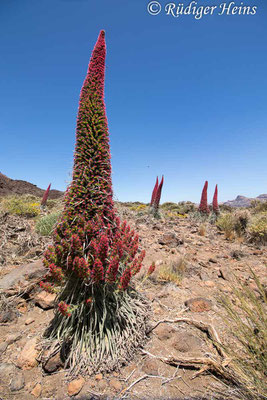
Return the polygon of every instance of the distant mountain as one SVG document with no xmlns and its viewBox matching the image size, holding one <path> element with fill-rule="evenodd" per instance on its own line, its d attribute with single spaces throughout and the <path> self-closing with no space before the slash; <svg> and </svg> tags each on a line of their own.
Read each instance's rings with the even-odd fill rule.
<svg viewBox="0 0 267 400">
<path fill-rule="evenodd" d="M 255 198 L 249 198 L 244 196 L 238 195 L 235 200 L 230 200 L 222 204 L 229 206 L 234 207 L 249 207 L 251 203 L 252 200 L 267 201 L 267 194 L 262 194 Z"/>
<path fill-rule="evenodd" d="M 14 180 L 9 178 L 0 172 L 0 197 L 17 194 L 19 195 L 26 194 L 30 194 L 38 197 L 42 197 L 45 191 L 45 190 L 39 188 L 35 185 L 26 181 L 20 180 Z M 61 197 L 64 193 L 60 191 L 52 189 L 49 194 L 49 198 L 51 199 L 55 199 Z"/>
</svg>

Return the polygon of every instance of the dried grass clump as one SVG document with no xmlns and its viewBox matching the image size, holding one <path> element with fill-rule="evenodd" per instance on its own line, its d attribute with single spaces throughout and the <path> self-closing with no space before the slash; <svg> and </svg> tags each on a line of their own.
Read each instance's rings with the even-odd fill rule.
<svg viewBox="0 0 267 400">
<path fill-rule="evenodd" d="M 207 225 L 205 224 L 201 224 L 199 227 L 199 235 L 201 236 L 205 236 L 207 231 Z"/>
<path fill-rule="evenodd" d="M 161 265 L 158 269 L 157 278 L 159 281 L 176 283 L 174 284 L 178 285 L 181 285 L 182 280 L 185 273 L 187 264 L 186 257 L 187 256 L 183 255 L 176 260 L 169 264 L 165 264 Z"/>
<path fill-rule="evenodd" d="M 267 304 L 266 291 L 253 272 L 253 280 L 256 285 L 257 293 L 249 287 L 242 285 L 233 289 L 234 299 L 224 297 L 220 301 L 227 313 L 226 322 L 230 329 L 233 341 L 223 348 L 231 360 L 229 367 L 232 371 L 233 380 L 235 381 L 238 389 L 237 391 L 239 398 L 252 400 L 257 399 L 265 399 L 267 394 L 267 382 L 266 378 L 267 364 Z"/>
</svg>

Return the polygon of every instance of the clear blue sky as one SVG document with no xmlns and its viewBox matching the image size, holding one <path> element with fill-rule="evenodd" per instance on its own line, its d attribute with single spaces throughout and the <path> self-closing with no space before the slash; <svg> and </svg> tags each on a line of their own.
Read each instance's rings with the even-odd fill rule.
<svg viewBox="0 0 267 400">
<path fill-rule="evenodd" d="M 14 179 L 25 179 L 45 189 L 51 181 L 53 188 L 64 190 L 71 177 L 77 112 L 80 89 L 86 74 L 88 62 L 100 29 L 106 29 L 107 56 L 105 96 L 111 143 L 114 196 L 121 201 L 149 201 L 156 177 L 165 174 L 162 201 L 199 200 L 204 181 L 209 180 L 209 199 L 211 200 L 216 182 L 219 187 L 219 201 L 231 200 L 239 194 L 253 197 L 267 192 L 267 7 L 266 0 L 243 0 L 244 5 L 258 5 L 256 16 L 205 16 L 199 21 L 190 16 L 172 17 L 162 12 L 154 17 L 147 12 L 148 0 L 0 0 L 0 84 L 1 88 L 0 121 L 1 144 L 0 151 L 0 171 Z M 219 5 L 224 0 L 199 0 L 198 5 Z M 159 0 L 163 8 L 168 1 Z"/>
</svg>

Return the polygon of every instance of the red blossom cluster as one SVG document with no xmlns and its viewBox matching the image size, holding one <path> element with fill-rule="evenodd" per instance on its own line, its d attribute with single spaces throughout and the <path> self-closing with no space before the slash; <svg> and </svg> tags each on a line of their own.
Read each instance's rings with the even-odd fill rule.
<svg viewBox="0 0 267 400">
<path fill-rule="evenodd" d="M 127 279 L 124 273 L 128 269 L 127 277 L 132 276 L 139 272 L 145 255 L 143 250 L 138 256 L 138 235 L 129 227 L 125 221 L 121 224 L 119 218 L 115 219 L 113 225 L 105 225 L 102 217 L 96 216 L 90 221 L 86 222 L 83 216 L 77 216 L 76 223 L 72 231 L 69 229 L 66 221 L 61 221 L 56 228 L 54 236 L 55 245 L 48 247 L 44 254 L 44 263 L 49 269 L 52 280 L 56 282 L 63 281 L 69 277 L 74 275 L 78 278 L 92 284 L 113 284 L 125 288 Z"/>
<path fill-rule="evenodd" d="M 51 183 L 50 183 L 45 192 L 42 199 L 41 204 L 42 207 L 46 206 L 47 201 L 49 194 L 51 186 Z"/>
<path fill-rule="evenodd" d="M 111 171 L 108 129 L 104 101 L 104 81 L 106 48 L 105 43 L 105 32 L 101 31 L 91 57 L 87 75 L 81 91 L 77 122 L 76 141 L 72 182 L 65 195 L 65 205 L 62 217 L 57 226 L 54 233 L 54 245 L 48 247 L 44 255 L 44 263 L 49 269 L 49 281 L 54 281 L 63 285 L 66 280 L 75 278 L 89 286 L 94 285 L 107 285 L 114 290 L 118 288 L 124 290 L 128 287 L 131 277 L 139 272 L 145 254 L 143 250 L 138 256 L 138 235 L 129 227 L 125 221 L 122 223 L 115 213 L 112 196 Z M 61 302 L 61 313 L 65 306 Z"/>
<path fill-rule="evenodd" d="M 156 210 L 158 210 L 159 205 L 161 196 L 162 188 L 164 180 L 164 179 L 163 175 L 160 184 L 158 184 L 158 176 L 156 182 L 156 183 L 153 190 L 151 200 L 150 206 L 154 208 Z"/>
<path fill-rule="evenodd" d="M 67 304 L 63 301 L 61 301 L 58 305 L 59 312 L 63 315 L 68 317 L 71 316 L 71 306 Z"/>
</svg>

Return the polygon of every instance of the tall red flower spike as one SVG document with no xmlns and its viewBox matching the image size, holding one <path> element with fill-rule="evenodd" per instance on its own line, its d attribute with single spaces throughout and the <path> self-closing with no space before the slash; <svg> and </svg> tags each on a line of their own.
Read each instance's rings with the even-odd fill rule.
<svg viewBox="0 0 267 400">
<path fill-rule="evenodd" d="M 41 206 L 45 206 L 48 198 L 51 186 L 51 183 L 50 183 L 46 190 L 44 194 L 41 202 Z"/>
<path fill-rule="evenodd" d="M 162 188 L 164 181 L 164 177 L 163 175 L 161 181 L 159 185 L 155 196 L 154 205 L 155 210 L 158 210 L 161 197 Z"/>
<path fill-rule="evenodd" d="M 208 206 L 207 197 L 208 181 L 206 181 L 204 187 L 202 191 L 201 199 L 199 207 L 199 211 L 202 213 L 210 214 L 209 213 L 210 211 Z"/>
<path fill-rule="evenodd" d="M 213 198 L 212 207 L 213 207 L 213 211 L 216 215 L 217 214 L 219 213 L 218 198 L 218 190 L 217 183 L 215 189 L 215 190 Z"/>
<path fill-rule="evenodd" d="M 73 220 L 77 213 L 83 214 L 89 219 L 101 211 L 107 219 L 113 219 L 113 209 L 110 155 L 108 128 L 104 100 L 105 59 L 106 55 L 105 32 L 101 31 L 93 51 L 90 61 L 87 74 L 81 90 L 78 114 L 77 118 L 76 141 L 72 182 L 67 192 L 65 209 L 67 212 L 69 220 Z"/>
<path fill-rule="evenodd" d="M 152 193 L 152 195 L 150 205 L 152 207 L 154 203 L 156 194 L 158 189 L 158 176 Z"/>
<path fill-rule="evenodd" d="M 126 288 L 132 276 L 128 271 L 135 270 L 137 264 L 141 269 L 141 262 L 138 255 L 138 236 L 125 222 L 121 224 L 120 219 L 116 216 L 112 196 L 111 167 L 108 128 L 104 100 L 105 55 L 106 55 L 105 32 L 101 31 L 91 57 L 86 78 L 81 91 L 77 121 L 75 154 L 72 181 L 65 195 L 65 204 L 62 217 L 56 227 L 54 235 L 54 246 L 49 247 L 44 255 L 44 263 L 49 269 L 50 273 L 49 280 L 58 282 L 59 275 L 63 283 L 69 280 L 77 279 L 79 284 L 86 283 L 86 291 L 90 291 L 93 286 L 112 285 L 111 290 L 121 287 Z M 124 277 L 121 284 L 122 275 Z"/>
</svg>

